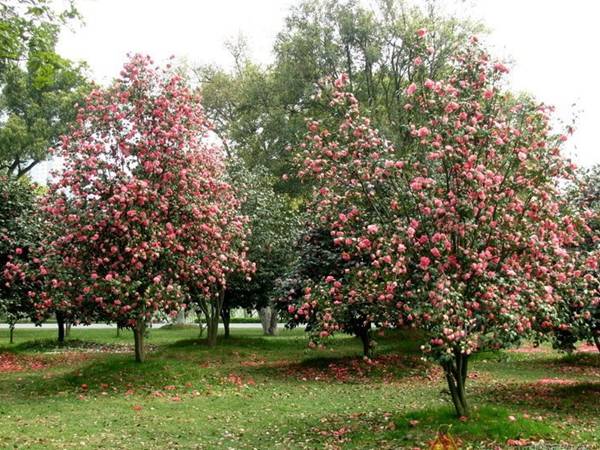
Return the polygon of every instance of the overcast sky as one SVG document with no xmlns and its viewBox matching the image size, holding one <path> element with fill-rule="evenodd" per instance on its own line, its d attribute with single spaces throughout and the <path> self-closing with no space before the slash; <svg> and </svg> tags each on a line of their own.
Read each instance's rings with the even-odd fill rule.
<svg viewBox="0 0 600 450">
<path fill-rule="evenodd" d="M 105 84 L 118 74 L 128 52 L 150 53 L 158 62 L 172 55 L 193 63 L 215 63 L 226 66 L 232 64 L 223 42 L 243 34 L 249 42 L 252 57 L 267 65 L 272 59 L 271 49 L 276 34 L 282 27 L 286 13 L 295 0 L 78 0 L 77 5 L 86 23 L 63 33 L 59 43 L 59 52 L 68 58 L 87 61 L 96 80 Z M 556 106 L 558 116 L 567 122 L 577 114 L 577 130 L 568 147 L 569 153 L 579 164 L 587 166 L 600 162 L 600 146 L 595 134 L 600 127 L 600 93 L 598 51 L 600 40 L 600 2 L 593 0 L 473 0 L 457 2 L 450 0 L 443 2 L 449 10 L 481 20 L 491 31 L 488 41 L 493 47 L 495 54 L 512 60 L 511 82 L 514 89 L 530 92 L 545 102 Z M 41 167 L 37 176 L 46 171 Z"/>
</svg>

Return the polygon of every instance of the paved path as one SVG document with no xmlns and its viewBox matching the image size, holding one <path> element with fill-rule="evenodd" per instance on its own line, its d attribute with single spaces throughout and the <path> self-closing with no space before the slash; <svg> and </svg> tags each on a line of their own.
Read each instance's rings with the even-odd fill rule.
<svg viewBox="0 0 600 450">
<path fill-rule="evenodd" d="M 49 329 L 57 329 L 57 324 L 53 323 L 45 323 L 38 327 L 31 323 L 19 323 L 15 325 L 15 329 L 32 329 L 36 328 Z M 73 328 L 82 329 L 116 329 L 116 324 L 95 323 L 88 326 L 81 325 L 77 326 L 73 326 Z M 261 323 L 233 323 L 229 325 L 231 329 L 261 329 Z M 168 324 L 166 323 L 154 323 L 151 328 L 159 328 Z M 5 323 L 0 323 L 0 329 L 7 329 L 10 327 Z M 283 328 L 286 324 L 280 323 L 278 328 Z M 223 329 L 223 325 L 220 322 L 219 327 Z"/>
</svg>

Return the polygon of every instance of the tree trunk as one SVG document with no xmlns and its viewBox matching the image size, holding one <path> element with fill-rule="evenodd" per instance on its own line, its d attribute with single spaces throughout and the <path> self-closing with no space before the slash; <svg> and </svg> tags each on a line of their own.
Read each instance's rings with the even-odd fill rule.
<svg viewBox="0 0 600 450">
<path fill-rule="evenodd" d="M 140 363 L 144 362 L 145 358 L 144 340 L 145 334 L 146 324 L 144 319 L 138 317 L 136 324 L 134 328 L 135 354 L 135 360 Z"/>
<path fill-rule="evenodd" d="M 270 306 L 265 306 L 267 307 L 260 308 L 258 311 L 259 316 L 264 334 L 268 336 L 269 332 L 271 321 L 271 310 Z"/>
<path fill-rule="evenodd" d="M 221 312 L 221 317 L 223 322 L 224 328 L 224 338 L 229 338 L 230 336 L 230 329 L 231 311 L 229 307 L 224 307 Z"/>
<path fill-rule="evenodd" d="M 9 343 L 12 344 L 14 343 L 14 334 L 15 324 L 14 322 L 10 322 L 9 325 Z"/>
<path fill-rule="evenodd" d="M 206 318 L 207 338 L 207 345 L 210 347 L 216 347 L 219 321 L 224 302 L 224 298 L 225 292 L 223 288 L 220 288 L 218 295 L 216 298 L 207 299 L 202 297 L 199 298 L 198 304 Z"/>
<path fill-rule="evenodd" d="M 273 336 L 277 335 L 278 321 L 279 318 L 276 309 L 272 306 L 270 306 L 270 311 L 271 311 L 269 324 L 268 333 L 269 335 Z"/>
<path fill-rule="evenodd" d="M 65 339 L 65 324 L 64 313 L 57 311 L 56 313 L 56 317 L 58 328 L 58 342 L 60 343 L 64 343 Z"/>
<path fill-rule="evenodd" d="M 65 327 L 65 337 L 70 337 L 71 328 L 72 324 L 70 322 L 66 322 Z"/>
<path fill-rule="evenodd" d="M 205 307 L 206 322 L 208 335 L 208 346 L 213 347 L 217 345 L 217 336 L 219 333 L 219 320 L 225 299 L 225 289 L 220 288 L 218 297 L 209 302 Z"/>
<path fill-rule="evenodd" d="M 358 328 L 356 333 L 362 342 L 363 348 L 363 356 L 370 358 L 373 356 L 373 349 L 371 343 L 370 332 L 371 324 L 369 323 L 368 325 L 364 325 Z"/>
<path fill-rule="evenodd" d="M 118 324 L 117 326 L 117 328 L 116 337 L 119 338 L 120 336 L 120 332 L 121 328 Z"/>
<path fill-rule="evenodd" d="M 209 347 L 215 347 L 217 343 L 218 327 L 219 321 L 219 317 L 220 316 L 217 315 L 207 318 L 207 343 Z"/>
<path fill-rule="evenodd" d="M 454 351 L 454 360 L 445 362 L 443 365 L 450 393 L 455 410 L 458 417 L 469 416 L 469 410 L 465 393 L 465 386 L 467 375 L 468 359 L 468 355 L 461 353 L 459 349 Z"/>
</svg>

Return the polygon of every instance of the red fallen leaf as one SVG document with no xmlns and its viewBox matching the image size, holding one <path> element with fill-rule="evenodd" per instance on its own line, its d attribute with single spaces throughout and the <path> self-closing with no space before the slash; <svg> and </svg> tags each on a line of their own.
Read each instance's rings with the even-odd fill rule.
<svg viewBox="0 0 600 450">
<path fill-rule="evenodd" d="M 333 435 L 336 436 L 342 436 L 350 432 L 352 430 L 348 427 L 343 427 L 339 429 L 332 432 Z"/>
<path fill-rule="evenodd" d="M 234 384 L 238 386 L 242 386 L 243 384 L 243 382 L 240 376 L 233 374 L 229 374 L 227 378 L 227 381 L 232 384 Z"/>
<path fill-rule="evenodd" d="M 151 394 L 155 397 L 163 397 L 166 395 L 163 392 L 159 391 L 155 391 Z"/>
<path fill-rule="evenodd" d="M 466 422 L 468 421 L 468 417 L 466 416 L 463 416 L 459 417 L 459 420 L 462 422 Z"/>
<path fill-rule="evenodd" d="M 101 389 L 105 390 L 109 388 L 109 384 L 103 383 L 100 384 Z"/>
<path fill-rule="evenodd" d="M 168 385 L 163 388 L 163 389 L 169 391 L 175 390 L 178 388 L 174 385 Z"/>
<path fill-rule="evenodd" d="M 82 390 L 88 390 L 88 385 L 86 384 L 81 384 L 81 386 L 80 386 Z"/>
<path fill-rule="evenodd" d="M 543 385 L 552 384 L 565 385 L 573 384 L 577 383 L 573 380 L 568 379 L 550 378 L 548 378 L 538 379 L 537 384 Z"/>
<path fill-rule="evenodd" d="M 125 393 L 126 397 L 128 395 L 132 395 L 134 394 L 134 390 L 132 389 L 128 389 Z"/>
<path fill-rule="evenodd" d="M 529 445 L 530 441 L 526 439 L 508 439 L 507 441 L 507 445 L 517 447 L 521 447 Z"/>
<path fill-rule="evenodd" d="M 414 427 L 418 425 L 419 424 L 419 420 L 414 419 L 409 421 L 410 426 Z"/>
<path fill-rule="evenodd" d="M 135 405 L 131 408 L 133 408 L 133 410 L 138 411 L 142 410 L 144 408 L 140 405 Z"/>
<path fill-rule="evenodd" d="M 180 402 L 181 400 L 182 399 L 178 396 L 175 396 L 171 398 L 171 401 L 176 402 Z"/>
<path fill-rule="evenodd" d="M 187 382 L 185 385 L 185 387 L 189 387 L 188 388 L 192 387 L 193 384 L 191 382 Z"/>
</svg>

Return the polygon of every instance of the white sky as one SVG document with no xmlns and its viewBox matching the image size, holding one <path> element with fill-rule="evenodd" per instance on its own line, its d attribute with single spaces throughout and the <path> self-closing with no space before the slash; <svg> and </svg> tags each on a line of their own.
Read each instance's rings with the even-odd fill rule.
<svg viewBox="0 0 600 450">
<path fill-rule="evenodd" d="M 172 55 L 193 63 L 214 63 L 226 66 L 231 65 L 231 59 L 223 44 L 241 33 L 248 39 L 252 58 L 266 64 L 272 60 L 271 49 L 276 33 L 282 29 L 284 16 L 296 0 L 78 0 L 77 5 L 86 23 L 61 36 L 58 51 L 70 59 L 87 61 L 97 82 L 106 83 L 118 74 L 128 52 L 148 53 L 159 62 Z M 443 0 L 450 10 L 481 20 L 492 31 L 488 41 L 494 48 L 497 55 L 508 58 L 514 62 L 510 76 L 513 88 L 534 94 L 537 98 L 557 107 L 557 115 L 568 122 L 577 113 L 577 130 L 568 147 L 570 153 L 579 164 L 587 166 L 600 162 L 600 146 L 595 134 L 600 126 L 600 93 L 598 51 L 600 43 L 600 2 L 595 0 L 471 0 L 455 2 Z M 37 178 L 47 171 L 41 166 L 36 172 Z"/>
</svg>

